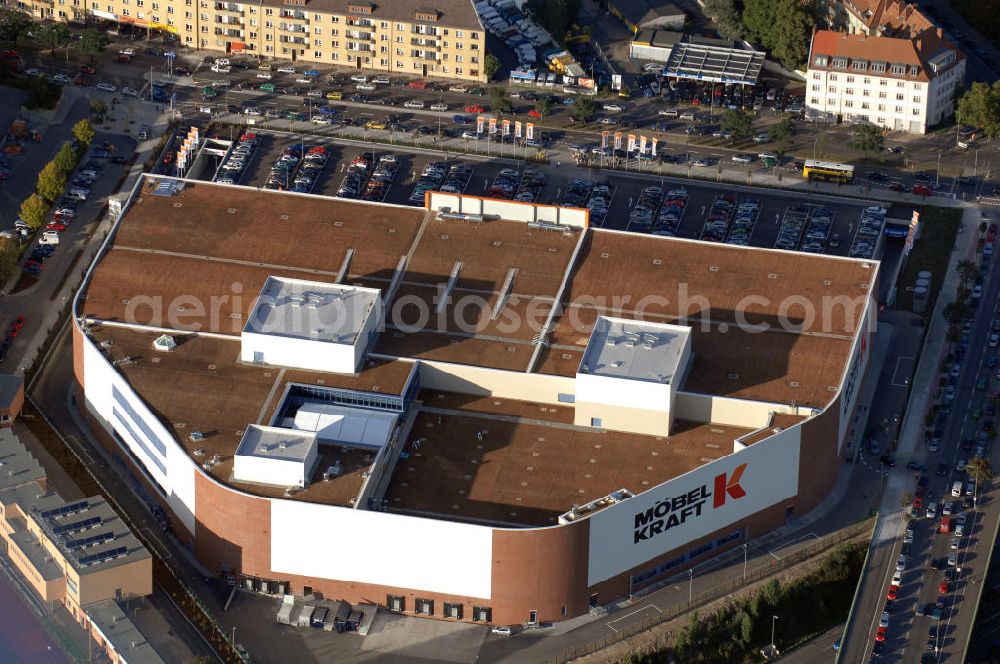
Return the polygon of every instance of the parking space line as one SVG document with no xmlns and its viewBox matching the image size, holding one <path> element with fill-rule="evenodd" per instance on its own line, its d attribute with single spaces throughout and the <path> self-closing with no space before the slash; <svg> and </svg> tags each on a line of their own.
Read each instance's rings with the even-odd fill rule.
<svg viewBox="0 0 1000 664">
<path fill-rule="evenodd" d="M 897 360 L 896 366 L 893 373 L 892 379 L 890 384 L 893 386 L 905 387 L 909 385 L 909 377 L 912 372 L 912 364 L 915 360 L 915 358 L 910 356 L 899 356 Z M 907 370 L 904 375 L 900 378 L 900 370 L 904 362 L 907 362 Z"/>
<path fill-rule="evenodd" d="M 609 629 L 617 633 L 619 630 L 612 625 L 617 622 L 622 621 L 632 616 L 646 611 L 649 609 L 653 609 L 658 613 L 663 613 L 658 607 L 653 604 L 649 604 L 647 605 L 606 623 Z"/>
</svg>

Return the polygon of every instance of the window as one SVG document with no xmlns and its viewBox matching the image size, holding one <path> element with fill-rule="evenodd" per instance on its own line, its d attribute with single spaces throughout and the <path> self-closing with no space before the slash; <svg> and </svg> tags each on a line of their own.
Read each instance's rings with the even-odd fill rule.
<svg viewBox="0 0 1000 664">
<path fill-rule="evenodd" d="M 403 56 L 404 54 L 404 53 L 403 49 L 398 49 L 397 47 L 396 51 L 396 55 L 399 56 Z"/>
<path fill-rule="evenodd" d="M 871 96 L 870 95 L 870 91 L 866 89 L 862 91 L 862 95 L 865 97 Z"/>
<path fill-rule="evenodd" d="M 867 77 L 865 77 L 863 81 L 863 82 L 865 85 L 869 85 L 871 81 L 871 79 Z"/>
<path fill-rule="evenodd" d="M 812 87 L 812 91 L 817 92 L 821 90 L 821 86 L 819 85 L 814 84 Z"/>
<path fill-rule="evenodd" d="M 318 60 L 322 59 L 322 52 L 320 51 L 314 51 L 313 54 L 313 59 Z"/>
<path fill-rule="evenodd" d="M 916 103 L 920 103 L 922 100 L 923 99 L 919 96 L 913 96 L 913 102 Z"/>
<path fill-rule="evenodd" d="M 818 105 L 819 101 L 817 97 L 816 99 L 815 97 L 810 99 L 810 103 L 814 105 Z"/>
<path fill-rule="evenodd" d="M 421 615 L 434 616 L 434 601 L 428 599 L 416 598 L 415 603 L 415 612 Z"/>
<path fill-rule="evenodd" d="M 473 606 L 473 620 L 477 622 L 491 622 L 492 618 L 492 611 L 490 607 Z"/>
<path fill-rule="evenodd" d="M 845 90 L 845 94 L 849 96 L 853 95 L 855 93 L 854 92 L 853 88 L 846 88 Z"/>
<path fill-rule="evenodd" d="M 884 112 L 885 110 L 885 105 L 883 104 L 878 104 L 877 109 L 879 111 Z"/>
<path fill-rule="evenodd" d="M 879 85 L 882 86 L 886 86 L 888 85 L 888 81 L 884 79 L 880 79 L 879 81 Z"/>
<path fill-rule="evenodd" d="M 886 99 L 887 95 L 888 94 L 884 91 L 880 91 L 879 94 L 879 98 L 882 99 Z"/>
<path fill-rule="evenodd" d="M 813 73 L 812 78 L 815 80 L 819 80 L 821 79 L 821 75 L 817 72 L 815 73 Z"/>
<path fill-rule="evenodd" d="M 463 616 L 463 610 L 464 608 L 462 604 L 444 602 L 444 613 L 445 617 L 461 620 Z"/>
<path fill-rule="evenodd" d="M 454 73 L 457 75 L 463 75 L 463 68 L 461 67 L 456 67 Z"/>
<path fill-rule="evenodd" d="M 844 102 L 844 106 L 849 108 L 853 107 L 853 101 L 851 100 L 847 100 Z"/>
<path fill-rule="evenodd" d="M 867 102 L 862 102 L 861 108 L 864 110 L 866 110 L 870 108 L 870 104 Z"/>
<path fill-rule="evenodd" d="M 904 112 L 904 107 L 900 106 L 896 106 L 895 108 L 895 112 L 898 114 L 900 114 Z"/>
<path fill-rule="evenodd" d="M 912 115 L 917 116 L 919 116 L 921 113 L 921 109 L 917 108 L 913 108 L 915 109 L 912 109 Z"/>
<path fill-rule="evenodd" d="M 852 76 L 847 76 L 846 78 L 846 82 L 849 83 L 853 83 L 854 81 L 854 77 Z"/>
<path fill-rule="evenodd" d="M 905 99 L 905 95 L 903 94 L 897 94 L 896 96 L 896 100 L 898 101 L 902 101 Z"/>
<path fill-rule="evenodd" d="M 837 89 L 835 86 L 831 86 L 829 87 L 828 88 L 828 92 L 831 93 L 836 93 Z"/>
<path fill-rule="evenodd" d="M 314 46 L 320 46 L 320 48 L 323 44 L 321 39 L 314 39 Z"/>
<path fill-rule="evenodd" d="M 405 598 L 404 596 L 388 594 L 387 597 L 386 606 L 390 611 L 399 612 L 405 612 Z"/>
</svg>

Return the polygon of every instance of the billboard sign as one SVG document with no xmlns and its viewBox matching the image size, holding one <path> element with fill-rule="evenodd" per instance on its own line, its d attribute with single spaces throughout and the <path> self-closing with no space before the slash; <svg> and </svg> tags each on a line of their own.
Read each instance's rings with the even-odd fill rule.
<svg viewBox="0 0 1000 664">
<path fill-rule="evenodd" d="M 609 136 L 610 132 L 606 130 L 601 132 L 601 148 L 603 149 L 608 147 Z"/>
<path fill-rule="evenodd" d="M 502 122 L 502 135 L 505 137 L 510 134 L 510 129 L 511 121 L 508 119 L 504 119 Z"/>
<path fill-rule="evenodd" d="M 515 138 L 520 139 L 522 136 L 522 121 L 515 121 L 514 126 L 514 132 Z"/>
<path fill-rule="evenodd" d="M 662 484 L 636 497 L 623 501 L 590 516 L 588 585 L 593 585 L 640 566 L 656 557 L 675 550 L 681 555 L 688 544 L 733 524 L 779 502 L 797 495 L 798 485 L 801 426 L 793 426 L 780 433 Z"/>
<path fill-rule="evenodd" d="M 634 151 L 636 146 L 636 135 L 630 133 L 627 138 L 628 142 L 627 143 L 627 152 L 630 153 Z"/>
<path fill-rule="evenodd" d="M 651 154 L 654 158 L 657 154 L 656 150 L 657 146 L 658 140 L 655 136 L 651 140 Z"/>
<path fill-rule="evenodd" d="M 477 120 L 477 125 L 476 134 L 482 134 L 484 130 L 485 118 L 481 116 L 478 116 L 476 122 Z"/>
<path fill-rule="evenodd" d="M 494 135 L 497 131 L 497 120 L 494 116 L 489 119 L 489 134 Z"/>
<path fill-rule="evenodd" d="M 529 122 L 530 123 L 526 123 L 526 140 L 533 140 L 534 136 L 534 124 Z"/>
<path fill-rule="evenodd" d="M 622 140 L 623 134 L 620 132 L 614 132 L 614 150 L 620 150 L 622 146 Z"/>
</svg>

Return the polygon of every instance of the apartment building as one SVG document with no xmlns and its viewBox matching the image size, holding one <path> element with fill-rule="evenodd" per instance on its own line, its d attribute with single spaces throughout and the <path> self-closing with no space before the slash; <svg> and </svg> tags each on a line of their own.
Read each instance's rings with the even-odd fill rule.
<svg viewBox="0 0 1000 664">
<path fill-rule="evenodd" d="M 396 0 L 378 4 L 361 0 L 264 0 L 245 3 L 222 0 L 21 0 L 18 5 L 38 18 L 81 21 L 90 18 L 130 24 L 175 35 L 181 44 L 195 49 L 231 53 L 242 53 L 267 58 L 346 66 L 364 70 L 485 82 L 483 59 L 486 53 L 485 33 L 471 0 L 432 0 L 432 4 L 409 3 Z"/>
<path fill-rule="evenodd" d="M 915 33 L 898 36 L 872 36 L 864 32 L 855 33 L 818 30 L 813 33 L 807 71 L 806 109 L 808 117 L 819 120 L 850 123 L 859 122 L 873 123 L 891 130 L 923 134 L 953 114 L 955 89 L 965 79 L 965 56 L 935 28 L 928 28 Z"/>
<path fill-rule="evenodd" d="M 152 591 L 152 560 L 150 554 L 106 501 L 101 496 L 67 501 L 48 488 L 45 472 L 10 429 L 0 429 L 0 547 L 42 601 L 50 605 L 62 603 L 83 626 L 88 624 L 88 606 L 107 600 L 122 600 L 149 595 Z"/>
</svg>

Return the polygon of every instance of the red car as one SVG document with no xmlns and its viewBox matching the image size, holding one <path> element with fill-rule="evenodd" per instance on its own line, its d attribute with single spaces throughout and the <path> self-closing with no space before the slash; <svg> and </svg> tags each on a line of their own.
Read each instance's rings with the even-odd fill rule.
<svg viewBox="0 0 1000 664">
<path fill-rule="evenodd" d="M 78 74 L 73 80 L 73 84 L 79 86 L 88 86 L 89 82 L 86 77 L 86 76 L 82 74 Z"/>
<path fill-rule="evenodd" d="M 913 503 L 913 507 L 920 509 L 923 505 L 923 500 L 922 496 L 918 495 L 917 494 L 914 498 Z"/>
<path fill-rule="evenodd" d="M 539 119 L 543 116 L 537 110 L 533 109 L 528 112 L 528 116 L 534 118 Z"/>
<path fill-rule="evenodd" d="M 887 599 L 892 600 L 896 600 L 898 593 L 898 586 L 894 584 L 889 586 L 887 594 Z"/>
<path fill-rule="evenodd" d="M 912 188 L 912 193 L 917 195 L 928 196 L 932 193 L 929 187 L 925 185 L 919 184 L 914 184 Z"/>
<path fill-rule="evenodd" d="M 30 259 L 25 261 L 23 265 L 24 268 L 41 270 L 43 268 L 43 264 L 39 261 L 32 259 Z"/>
<path fill-rule="evenodd" d="M 163 161 L 162 163 L 166 165 L 166 164 L 170 164 L 173 162 L 174 158 L 174 153 L 171 151 L 164 156 Z"/>
<path fill-rule="evenodd" d="M 938 592 L 941 594 L 947 594 L 950 590 L 950 584 L 946 581 L 942 581 L 939 585 Z"/>
<path fill-rule="evenodd" d="M 59 221 L 53 221 L 48 223 L 45 230 L 54 230 L 60 232 L 64 231 L 66 229 L 66 225 Z"/>
<path fill-rule="evenodd" d="M 879 627 L 876 633 L 875 639 L 879 642 L 883 642 L 886 640 L 886 636 L 887 628 L 883 627 Z"/>
<path fill-rule="evenodd" d="M 482 113 L 486 110 L 480 105 L 476 104 L 472 104 L 465 107 L 465 113 Z"/>
<path fill-rule="evenodd" d="M 94 68 L 90 66 L 86 65 L 81 65 L 79 68 L 80 72 L 92 75 L 96 73 Z"/>
</svg>

